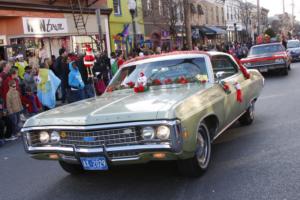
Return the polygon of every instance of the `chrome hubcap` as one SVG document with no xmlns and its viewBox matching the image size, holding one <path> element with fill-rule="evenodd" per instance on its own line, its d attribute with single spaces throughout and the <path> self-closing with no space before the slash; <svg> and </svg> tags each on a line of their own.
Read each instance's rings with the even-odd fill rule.
<svg viewBox="0 0 300 200">
<path fill-rule="evenodd" d="M 196 154 L 198 162 L 201 167 L 206 165 L 208 154 L 208 146 L 207 142 L 208 142 L 206 137 L 207 137 L 202 129 L 203 128 L 199 128 L 197 140 L 197 147 Z"/>
</svg>

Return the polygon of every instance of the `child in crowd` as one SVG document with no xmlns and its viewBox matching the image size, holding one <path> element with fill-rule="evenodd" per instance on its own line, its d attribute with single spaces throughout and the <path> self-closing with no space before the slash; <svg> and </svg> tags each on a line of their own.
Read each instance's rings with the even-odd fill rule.
<svg viewBox="0 0 300 200">
<path fill-rule="evenodd" d="M 23 105 L 25 105 L 26 110 L 29 115 L 32 115 L 37 113 L 42 110 L 42 106 L 37 96 L 32 92 L 31 87 L 26 87 L 26 92 L 24 96 L 22 96 L 22 101 Z"/>
<path fill-rule="evenodd" d="M 9 90 L 6 96 L 6 105 L 8 112 L 9 117 L 11 121 L 13 124 L 13 128 L 12 135 L 16 137 L 20 129 L 19 127 L 20 119 L 20 114 L 23 109 L 23 107 L 22 105 L 19 91 L 17 89 L 17 85 L 15 80 L 10 80 L 8 84 L 9 84 Z"/>
</svg>

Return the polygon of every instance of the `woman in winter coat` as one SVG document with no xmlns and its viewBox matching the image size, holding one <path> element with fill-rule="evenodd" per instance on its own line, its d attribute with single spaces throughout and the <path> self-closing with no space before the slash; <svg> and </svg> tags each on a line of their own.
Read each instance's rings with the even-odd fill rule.
<svg viewBox="0 0 300 200">
<path fill-rule="evenodd" d="M 70 89 L 70 102 L 73 102 L 83 100 L 85 96 L 84 93 L 84 87 L 85 85 L 82 79 L 80 72 L 76 63 L 75 61 L 69 63 L 69 69 L 70 71 L 68 77 L 68 82 Z"/>
<path fill-rule="evenodd" d="M 36 79 L 37 83 L 37 95 L 45 110 L 51 109 L 55 107 L 56 105 L 56 91 L 60 85 L 61 81 L 58 77 L 55 76 L 54 72 L 53 72 L 47 68 L 45 68 L 45 65 L 42 65 L 38 71 L 38 75 Z M 48 58 L 46 58 L 45 61 L 46 62 Z"/>
</svg>

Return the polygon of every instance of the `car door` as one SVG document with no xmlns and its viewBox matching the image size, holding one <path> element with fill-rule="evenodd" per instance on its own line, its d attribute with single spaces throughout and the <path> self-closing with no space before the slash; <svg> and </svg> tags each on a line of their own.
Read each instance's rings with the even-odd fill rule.
<svg viewBox="0 0 300 200">
<path fill-rule="evenodd" d="M 216 55 L 212 57 L 212 62 L 213 70 L 215 77 L 218 82 L 217 84 L 219 88 L 223 86 L 219 82 L 223 81 L 229 86 L 230 94 L 228 94 L 224 95 L 223 103 L 224 107 L 224 119 L 225 125 L 229 124 L 235 120 L 240 116 L 244 109 L 245 105 L 245 101 L 239 102 L 237 100 L 237 89 L 235 88 L 235 84 L 238 83 L 240 84 L 242 92 L 243 94 L 243 87 L 245 87 L 245 82 L 244 84 L 245 79 L 243 75 L 240 71 L 237 64 L 233 61 L 231 57 L 226 55 Z M 220 76 L 218 81 L 216 76 L 218 72 L 224 73 L 223 74 L 221 78 Z M 244 95 L 241 96 L 244 97 Z"/>
</svg>

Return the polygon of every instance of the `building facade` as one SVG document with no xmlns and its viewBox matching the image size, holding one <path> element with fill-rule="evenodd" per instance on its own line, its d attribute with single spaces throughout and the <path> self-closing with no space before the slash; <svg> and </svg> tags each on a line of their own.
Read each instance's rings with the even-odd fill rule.
<svg viewBox="0 0 300 200">
<path fill-rule="evenodd" d="M 34 0 L 36 1 L 24 0 L 18 0 L 4 1 L 0 0 L 0 34 L 3 41 L 0 51 L 1 57 L 12 57 L 22 52 L 25 55 L 31 52 L 37 55 L 43 54 L 44 57 L 58 56 L 58 50 L 62 47 L 66 48 L 69 52 L 83 52 L 86 44 L 90 44 L 95 50 L 97 49 L 96 40 L 100 43 L 97 24 L 97 21 L 95 13 L 95 8 L 102 6 L 102 1 L 95 2 L 89 5 L 90 1 L 82 1 L 83 13 L 84 20 L 86 20 L 86 31 L 82 32 L 77 29 L 72 12 L 79 13 L 79 10 L 73 9 L 70 8 L 70 2 L 62 0 L 52 1 Z M 110 48 L 109 16 L 112 10 L 103 8 L 101 11 L 101 29 L 103 34 L 101 40 L 104 49 L 110 52 L 111 46 Z"/>
<path fill-rule="evenodd" d="M 133 38 L 134 40 L 133 32 L 132 17 L 128 6 L 129 0 L 107 0 L 107 7 L 113 10 L 112 14 L 110 15 L 110 19 L 111 45 L 113 50 L 123 50 L 130 51 L 133 46 Z M 136 41 L 138 45 L 144 43 L 144 25 L 142 4 L 142 0 L 136 0 L 137 7 L 134 18 L 136 30 Z M 122 37 L 122 32 L 128 32 L 128 37 Z M 129 31 L 125 30 L 128 24 L 129 25 L 128 30 Z"/>
</svg>

